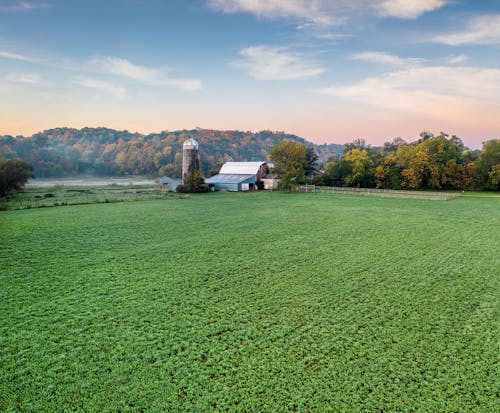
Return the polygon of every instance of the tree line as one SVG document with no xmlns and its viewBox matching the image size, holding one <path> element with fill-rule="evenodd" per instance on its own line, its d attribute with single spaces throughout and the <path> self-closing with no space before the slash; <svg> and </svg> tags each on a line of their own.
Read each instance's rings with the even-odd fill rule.
<svg viewBox="0 0 500 413">
<path fill-rule="evenodd" d="M 419 189 L 500 190 L 500 139 L 486 141 L 481 150 L 471 150 L 465 147 L 460 138 L 442 133 L 436 136 L 428 132 L 423 132 L 418 140 L 410 143 L 398 138 L 379 147 L 368 145 L 362 138 L 345 145 L 344 156 L 333 156 L 322 166 L 312 154 L 313 150 L 300 143 L 294 142 L 283 142 L 272 149 L 271 158 L 276 164 L 275 172 L 282 178 L 281 187 L 287 190 L 300 183 L 311 183 L 322 186 L 337 186 L 394 189 Z"/>
<path fill-rule="evenodd" d="M 263 131 L 259 133 L 197 129 L 146 135 L 104 128 L 56 128 L 27 137 L 0 136 L 0 155 L 3 171 L 0 178 L 7 182 L 8 170 L 17 170 L 11 161 L 20 160 L 30 165 L 29 170 L 23 165 L 21 177 L 25 182 L 30 177 L 55 177 L 86 173 L 107 176 L 139 175 L 180 177 L 182 168 L 182 143 L 191 137 L 200 143 L 201 161 L 201 174 L 207 177 L 217 173 L 225 161 L 247 161 L 271 159 L 275 164 L 275 172 L 281 177 L 283 189 L 291 189 L 294 185 L 305 183 L 328 186 L 372 187 L 390 189 L 439 189 L 500 190 L 500 139 L 485 141 L 481 150 L 471 150 L 465 147 L 460 138 L 442 133 L 436 136 L 428 132 L 423 132 L 418 140 L 409 143 L 399 137 L 381 146 L 371 146 L 361 139 L 342 145 L 314 145 L 299 137 L 281 132 Z"/>
<path fill-rule="evenodd" d="M 297 136 L 282 132 L 262 131 L 257 133 L 238 131 L 224 131 L 200 129 L 155 133 L 147 135 L 105 128 L 85 128 L 81 129 L 57 128 L 35 134 L 31 137 L 17 136 L 0 136 L 0 157 L 8 159 L 19 158 L 33 165 L 35 175 L 39 178 L 86 174 L 102 176 L 144 175 L 154 177 L 167 175 L 173 178 L 180 178 L 182 167 L 182 145 L 185 140 L 192 138 L 200 142 L 201 172 L 206 176 L 216 173 L 226 161 L 259 161 L 268 159 L 270 149 L 284 139 L 307 144 L 305 140 Z M 343 145 L 313 145 L 323 161 L 336 154 L 342 154 Z"/>
</svg>

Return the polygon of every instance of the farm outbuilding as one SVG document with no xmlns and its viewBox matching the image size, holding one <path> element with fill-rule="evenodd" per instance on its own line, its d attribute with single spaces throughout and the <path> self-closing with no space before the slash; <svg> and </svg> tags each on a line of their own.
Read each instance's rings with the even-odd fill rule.
<svg viewBox="0 0 500 413">
<path fill-rule="evenodd" d="M 181 184 L 183 180 L 179 179 L 171 178 L 167 176 L 164 176 L 160 178 L 160 182 L 161 188 L 164 192 L 165 191 L 175 192 L 177 186 Z"/>
<path fill-rule="evenodd" d="M 222 167 L 219 174 L 205 180 L 208 185 L 215 190 L 240 191 L 245 191 L 257 189 L 257 182 L 261 181 L 261 179 L 269 170 L 266 162 L 227 162 Z"/>
<path fill-rule="evenodd" d="M 264 185 L 264 189 L 269 190 L 273 190 L 277 188 L 279 181 L 280 181 L 278 175 L 269 174 L 264 176 L 261 179 Z"/>
</svg>

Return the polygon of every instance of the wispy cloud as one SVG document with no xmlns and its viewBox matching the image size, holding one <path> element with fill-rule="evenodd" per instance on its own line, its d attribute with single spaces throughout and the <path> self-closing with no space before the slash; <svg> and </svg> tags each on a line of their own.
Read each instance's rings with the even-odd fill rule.
<svg viewBox="0 0 500 413">
<path fill-rule="evenodd" d="M 395 66 L 417 66 L 423 63 L 424 60 L 419 58 L 402 58 L 398 56 L 392 54 L 381 52 L 374 51 L 364 52 L 353 54 L 350 57 L 351 60 L 356 60 L 363 61 L 367 62 Z"/>
<path fill-rule="evenodd" d="M 372 14 L 374 13 L 382 17 L 391 17 L 405 19 L 415 19 L 427 12 L 434 11 L 448 4 L 450 0 L 359 0 L 355 1 L 349 0 L 223 0 L 207 0 L 208 5 L 214 10 L 221 11 L 225 13 L 250 13 L 262 18 L 274 19 L 281 18 L 292 18 L 301 20 L 310 25 L 330 26 L 346 22 L 354 15 L 368 12 Z M 298 28 L 304 28 L 302 23 Z"/>
<path fill-rule="evenodd" d="M 134 64 L 128 60 L 116 57 L 93 58 L 90 63 L 93 67 L 102 72 L 126 78 L 151 86 L 168 86 L 175 87 L 187 91 L 194 91 L 202 88 L 202 84 L 200 80 L 196 79 L 173 78 L 165 75 L 161 69 L 153 68 Z"/>
<path fill-rule="evenodd" d="M 454 46 L 469 44 L 495 45 L 500 46 L 500 14 L 493 14 L 476 17 L 467 22 L 465 30 L 460 31 L 453 33 L 436 36 L 433 40 L 436 42 Z"/>
<path fill-rule="evenodd" d="M 466 61 L 469 58 L 464 54 L 458 54 L 460 55 L 456 55 L 449 57 L 448 62 L 449 64 L 453 65 L 457 65 L 462 63 Z"/>
<path fill-rule="evenodd" d="M 216 10 L 222 11 L 226 13 L 234 13 L 241 12 L 250 13 L 263 18 L 274 18 L 289 17 L 302 19 L 316 23 L 328 25 L 332 23 L 334 19 L 325 6 L 327 2 L 319 0 L 289 0 L 285 1 L 281 0 L 208 0 L 209 6 Z M 332 1 L 335 3 L 341 3 L 338 1 Z"/>
<path fill-rule="evenodd" d="M 443 7 L 450 1 L 448 0 L 383 0 L 376 4 L 375 7 L 382 16 L 394 17 L 404 19 L 415 19 L 425 13 L 433 11 Z"/>
<path fill-rule="evenodd" d="M 307 60 L 307 58 L 299 54 L 290 51 L 284 47 L 259 45 L 261 46 L 252 46 L 244 49 L 239 53 L 244 57 L 232 62 L 233 65 L 243 70 L 256 79 L 263 80 L 280 80 L 305 79 L 317 76 L 325 72 L 325 69 L 318 66 L 313 62 Z"/>
<path fill-rule="evenodd" d="M 5 76 L 5 79 L 11 82 L 18 83 L 33 84 L 37 84 L 41 83 L 41 76 L 37 74 L 29 73 L 10 73 Z"/>
<path fill-rule="evenodd" d="M 459 113 L 458 107 L 482 108 L 489 111 L 493 108 L 498 111 L 500 104 L 498 98 L 500 91 L 500 70 L 468 67 L 453 67 L 436 66 L 432 67 L 423 67 L 391 72 L 380 76 L 368 78 L 358 83 L 349 85 L 336 85 L 315 91 L 316 92 L 370 105 L 376 107 L 425 113 L 429 115 L 435 115 L 444 111 L 451 113 L 455 109 Z"/>
<path fill-rule="evenodd" d="M 37 60 L 30 57 L 17 53 L 4 50 L 0 50 L 0 58 L 4 58 L 6 59 L 22 61 L 29 62 L 34 62 Z"/>
<path fill-rule="evenodd" d="M 82 77 L 74 79 L 74 83 L 86 88 L 98 90 L 106 92 L 111 94 L 118 98 L 124 98 L 126 95 L 126 90 L 121 86 L 117 85 L 107 82 L 95 79 L 85 77 Z"/>
<path fill-rule="evenodd" d="M 54 6 L 48 3 L 38 2 L 18 1 L 16 2 L 12 2 L 9 4 L 4 5 L 0 5 L 0 12 L 5 12 L 26 11 L 30 11 L 50 8 Z"/>
</svg>

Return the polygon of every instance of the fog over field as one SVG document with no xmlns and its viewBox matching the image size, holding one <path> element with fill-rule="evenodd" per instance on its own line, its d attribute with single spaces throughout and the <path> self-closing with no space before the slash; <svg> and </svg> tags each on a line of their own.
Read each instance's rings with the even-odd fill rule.
<svg viewBox="0 0 500 413">
<path fill-rule="evenodd" d="M 33 179 L 29 180 L 26 186 L 28 188 L 48 188 L 56 186 L 79 187 L 90 187 L 112 185 L 126 186 L 131 185 L 154 185 L 158 183 L 151 179 L 140 177 L 110 177 L 106 178 L 90 177 L 81 177 L 77 178 L 73 177 L 71 178 L 38 179 Z"/>
</svg>

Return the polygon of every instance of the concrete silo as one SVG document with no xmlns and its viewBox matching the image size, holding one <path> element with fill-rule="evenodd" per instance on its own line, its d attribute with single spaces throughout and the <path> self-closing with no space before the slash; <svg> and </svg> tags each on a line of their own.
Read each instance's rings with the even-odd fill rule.
<svg viewBox="0 0 500 413">
<path fill-rule="evenodd" d="M 183 144 L 183 151 L 182 174 L 182 179 L 184 184 L 186 178 L 191 175 L 197 170 L 199 169 L 199 165 L 198 142 L 193 139 L 187 139 Z"/>
</svg>

